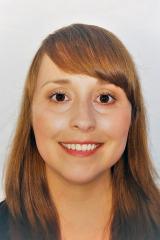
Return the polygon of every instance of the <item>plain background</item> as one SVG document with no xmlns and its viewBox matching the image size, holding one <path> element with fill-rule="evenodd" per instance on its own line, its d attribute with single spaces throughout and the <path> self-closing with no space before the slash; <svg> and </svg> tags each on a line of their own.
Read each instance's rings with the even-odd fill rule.
<svg viewBox="0 0 160 240">
<path fill-rule="evenodd" d="M 5 161 L 14 131 L 16 121 L 23 87 L 27 72 L 32 59 L 41 42 L 48 34 L 61 27 L 73 23 L 82 23 L 98 25 L 110 30 L 118 36 L 126 46 L 134 58 L 140 78 L 147 109 L 148 121 L 149 143 L 154 165 L 160 174 L 160 159 L 159 155 L 160 145 L 160 61 L 160 30 L 159 26 L 160 18 L 160 0 L 120 0 L 101 0 L 97 1 L 89 0 L 47 0 L 43 1 L 37 0 L 0 0 L 0 199 L 3 199 L 2 175 Z"/>
</svg>

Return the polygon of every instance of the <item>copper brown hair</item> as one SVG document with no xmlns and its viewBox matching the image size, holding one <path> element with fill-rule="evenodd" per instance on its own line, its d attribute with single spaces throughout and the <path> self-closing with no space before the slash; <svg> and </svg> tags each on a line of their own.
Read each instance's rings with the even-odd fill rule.
<svg viewBox="0 0 160 240">
<path fill-rule="evenodd" d="M 147 123 L 145 106 L 143 101 L 142 92 L 137 72 L 133 60 L 128 51 L 121 41 L 112 33 L 103 28 L 92 25 L 82 24 L 73 24 L 66 27 L 59 29 L 45 38 L 38 50 L 33 60 L 26 79 L 18 121 L 8 158 L 8 164 L 5 176 L 5 194 L 7 206 L 8 206 L 13 220 L 12 223 L 12 239 L 26 239 L 24 234 L 29 234 L 29 239 L 50 239 L 61 240 L 61 235 L 60 222 L 54 201 L 50 195 L 45 172 L 45 164 L 38 151 L 35 140 L 32 124 L 32 101 L 36 84 L 37 77 L 43 56 L 47 54 L 56 65 L 68 73 L 76 73 L 83 74 L 102 79 L 117 85 L 125 91 L 126 95 L 132 106 L 132 118 L 125 150 L 119 161 L 111 167 L 112 179 L 113 199 L 111 231 L 110 240 L 156 240 L 160 239 L 160 192 L 158 187 L 155 182 L 158 178 L 158 174 L 156 171 L 150 156 L 147 138 Z M 23 230 L 24 226 L 28 229 L 27 233 Z"/>
</svg>

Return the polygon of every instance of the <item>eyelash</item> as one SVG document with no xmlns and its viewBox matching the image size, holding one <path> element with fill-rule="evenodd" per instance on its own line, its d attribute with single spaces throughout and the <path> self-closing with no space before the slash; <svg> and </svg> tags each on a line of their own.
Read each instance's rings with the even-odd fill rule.
<svg viewBox="0 0 160 240">
<path fill-rule="evenodd" d="M 56 101 L 54 102 L 58 104 L 62 104 L 65 102 L 63 101 L 57 101 L 52 99 L 54 95 L 55 96 L 58 94 L 63 94 L 67 96 L 69 95 L 64 91 L 58 90 L 54 92 L 53 92 L 49 95 L 49 99 L 52 101 Z M 111 102 L 112 101 L 115 101 L 116 99 L 113 95 L 107 92 L 102 92 L 95 97 L 98 97 L 102 95 L 106 95 L 112 98 Z M 103 105 L 110 104 L 112 103 L 101 103 Z"/>
</svg>

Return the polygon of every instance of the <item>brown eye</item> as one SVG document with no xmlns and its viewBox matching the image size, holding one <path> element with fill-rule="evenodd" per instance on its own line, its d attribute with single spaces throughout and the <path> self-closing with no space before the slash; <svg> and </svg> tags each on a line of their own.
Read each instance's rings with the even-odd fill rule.
<svg viewBox="0 0 160 240">
<path fill-rule="evenodd" d="M 62 103 L 68 101 L 68 98 L 65 93 L 61 92 L 56 92 L 54 93 L 50 96 L 50 98 L 51 100 L 59 103 L 62 102 Z"/>
<path fill-rule="evenodd" d="M 105 93 L 101 94 L 98 96 L 99 100 L 97 101 L 103 104 L 111 103 L 111 102 L 115 100 L 115 98 L 109 94 L 108 93 Z"/>
<path fill-rule="evenodd" d="M 57 93 L 59 94 L 55 94 L 56 100 L 57 101 L 64 101 L 65 99 L 65 95 L 61 93 Z"/>
</svg>

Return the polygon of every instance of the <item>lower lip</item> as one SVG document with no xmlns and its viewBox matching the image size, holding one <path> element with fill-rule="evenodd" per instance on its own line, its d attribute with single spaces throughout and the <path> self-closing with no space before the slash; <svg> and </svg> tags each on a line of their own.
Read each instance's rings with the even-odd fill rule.
<svg viewBox="0 0 160 240">
<path fill-rule="evenodd" d="M 101 143 L 99 146 L 92 150 L 86 151 L 79 151 L 66 148 L 61 144 L 59 145 L 69 154 L 74 156 L 83 157 L 89 156 L 95 153 L 102 145 Z"/>
</svg>

